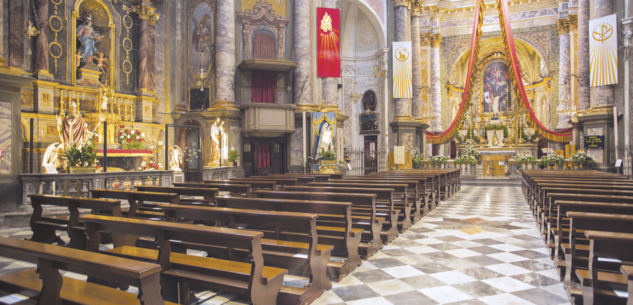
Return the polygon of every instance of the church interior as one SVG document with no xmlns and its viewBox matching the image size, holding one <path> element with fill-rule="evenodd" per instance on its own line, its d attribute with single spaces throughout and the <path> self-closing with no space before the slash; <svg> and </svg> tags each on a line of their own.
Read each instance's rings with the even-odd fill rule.
<svg viewBox="0 0 633 305">
<path fill-rule="evenodd" d="M 0 0 L 0 304 L 334 304 L 633 304 L 633 191 L 632 108 L 633 48 L 633 7 L 628 0 Z"/>
</svg>

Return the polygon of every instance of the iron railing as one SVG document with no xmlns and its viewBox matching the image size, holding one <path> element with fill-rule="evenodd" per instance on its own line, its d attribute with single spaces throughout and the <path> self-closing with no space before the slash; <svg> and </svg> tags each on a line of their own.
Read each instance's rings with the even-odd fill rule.
<svg viewBox="0 0 633 305">
<path fill-rule="evenodd" d="M 387 170 L 387 150 L 366 150 L 362 148 L 346 148 L 344 151 L 344 155 L 351 168 L 344 172 L 346 176 L 353 176 L 366 175 L 372 172 L 385 171 Z"/>
</svg>

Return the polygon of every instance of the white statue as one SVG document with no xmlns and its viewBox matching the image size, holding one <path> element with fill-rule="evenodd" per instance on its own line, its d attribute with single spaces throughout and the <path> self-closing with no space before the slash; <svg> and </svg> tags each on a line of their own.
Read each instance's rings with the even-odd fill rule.
<svg viewBox="0 0 633 305">
<path fill-rule="evenodd" d="M 168 162 L 169 170 L 172 170 L 176 172 L 181 172 L 181 166 L 183 159 L 183 153 L 182 149 L 178 146 L 174 146 L 170 145 L 168 147 L 169 158 Z"/>
<path fill-rule="evenodd" d="M 320 131 L 320 135 L 319 142 L 317 148 L 317 157 L 319 153 L 320 153 L 324 150 L 325 151 L 333 150 L 333 133 L 332 126 L 326 122 L 322 126 Z"/>
</svg>

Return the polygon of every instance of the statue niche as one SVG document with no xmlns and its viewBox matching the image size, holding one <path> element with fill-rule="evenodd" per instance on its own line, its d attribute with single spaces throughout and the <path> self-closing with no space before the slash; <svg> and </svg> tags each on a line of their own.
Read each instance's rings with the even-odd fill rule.
<svg viewBox="0 0 633 305">
<path fill-rule="evenodd" d="M 97 87 L 104 85 L 111 79 L 112 72 L 110 67 L 113 62 L 112 50 L 113 42 L 113 34 L 114 24 L 110 12 L 106 5 L 96 0 L 78 1 L 79 6 L 74 13 L 75 29 L 74 33 L 75 37 L 73 58 L 76 70 L 76 84 Z"/>
</svg>

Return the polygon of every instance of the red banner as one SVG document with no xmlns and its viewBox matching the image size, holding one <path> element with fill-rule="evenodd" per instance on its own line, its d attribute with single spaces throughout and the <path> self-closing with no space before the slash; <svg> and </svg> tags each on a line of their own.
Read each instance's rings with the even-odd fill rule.
<svg viewBox="0 0 633 305">
<path fill-rule="evenodd" d="M 339 78 L 341 73 L 340 62 L 341 62 L 340 47 L 340 9 L 317 8 L 317 45 L 318 67 L 318 77 L 326 77 Z"/>
</svg>

